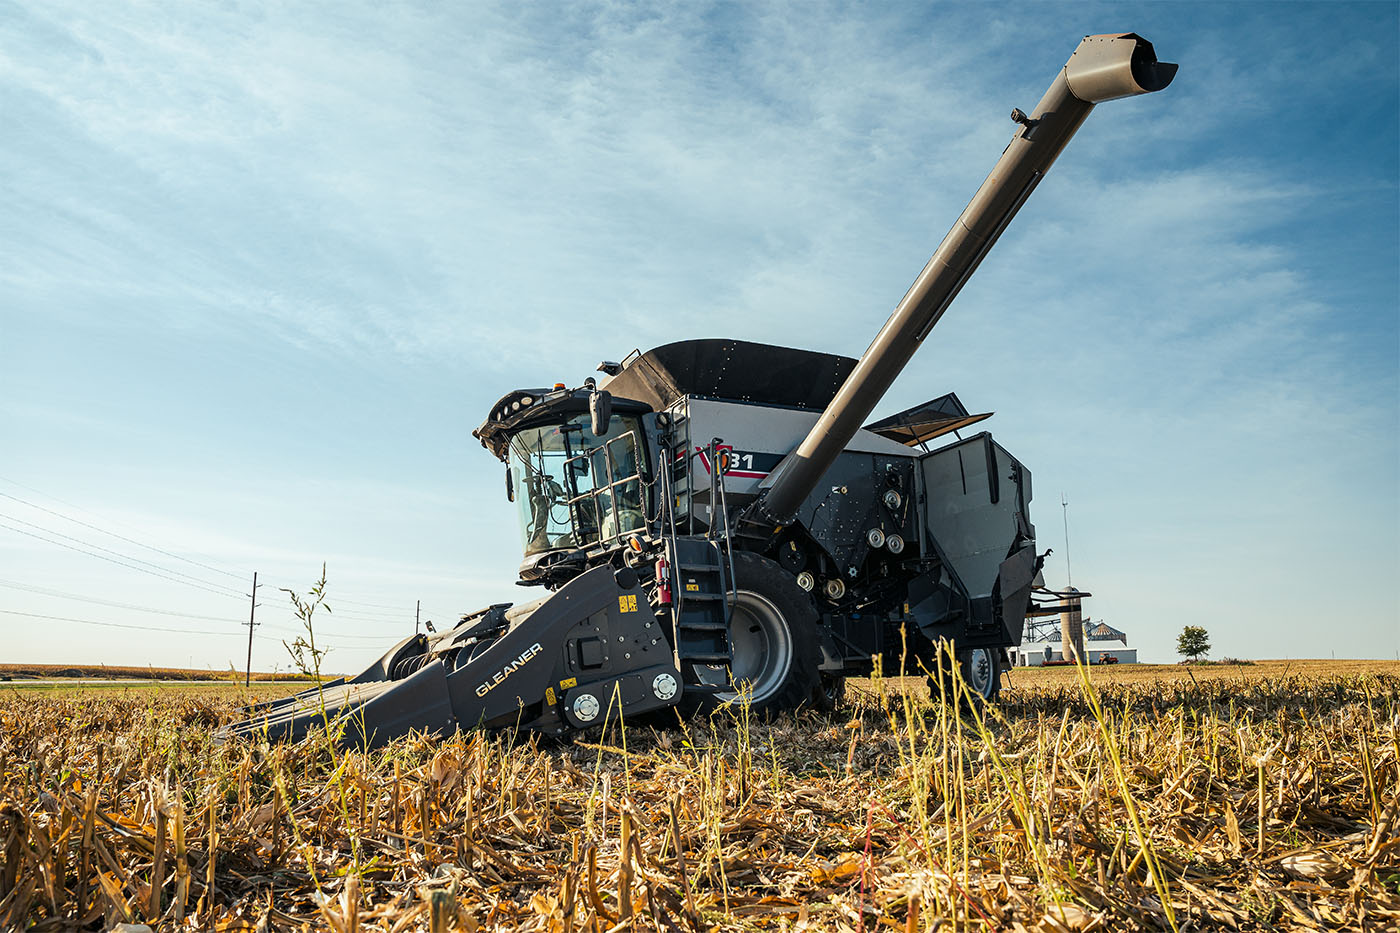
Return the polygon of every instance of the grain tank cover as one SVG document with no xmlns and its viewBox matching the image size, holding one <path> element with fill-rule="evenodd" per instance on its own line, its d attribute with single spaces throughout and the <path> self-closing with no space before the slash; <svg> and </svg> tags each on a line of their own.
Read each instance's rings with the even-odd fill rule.
<svg viewBox="0 0 1400 933">
<path fill-rule="evenodd" d="M 942 396 L 864 426 L 864 430 L 892 439 L 911 447 L 929 441 L 979 422 L 991 417 L 992 413 L 971 414 L 954 392 Z"/>
<path fill-rule="evenodd" d="M 619 374 L 599 385 L 617 397 L 644 401 L 660 412 L 684 396 L 692 396 L 818 411 L 826 407 L 857 362 L 852 358 L 811 351 L 729 339 L 696 339 L 659 346 L 631 360 Z"/>
</svg>

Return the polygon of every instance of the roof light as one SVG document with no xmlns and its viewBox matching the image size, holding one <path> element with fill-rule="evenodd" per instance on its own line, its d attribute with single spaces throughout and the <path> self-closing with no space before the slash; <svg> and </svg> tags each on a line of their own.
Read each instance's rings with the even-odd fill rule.
<svg viewBox="0 0 1400 933">
<path fill-rule="evenodd" d="M 530 396 L 525 396 L 520 399 L 520 404 L 527 407 L 533 404 L 534 399 Z"/>
<path fill-rule="evenodd" d="M 556 382 L 553 386 L 554 390 L 564 390 L 566 387 L 564 383 L 560 382 Z"/>
</svg>

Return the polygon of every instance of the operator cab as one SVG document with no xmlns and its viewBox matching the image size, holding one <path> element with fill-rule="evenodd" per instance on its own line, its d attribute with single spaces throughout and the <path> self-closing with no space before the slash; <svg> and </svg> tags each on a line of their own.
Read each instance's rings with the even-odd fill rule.
<svg viewBox="0 0 1400 933">
<path fill-rule="evenodd" d="M 517 390 L 497 402 L 485 424 L 472 433 L 507 466 L 507 497 L 516 503 L 524 559 L 520 568 L 521 584 L 556 585 L 584 569 L 589 553 L 621 546 L 629 532 L 644 531 L 648 523 L 648 454 L 642 417 L 650 407 L 627 399 L 608 399 L 608 413 L 601 417 L 590 411 L 590 402 L 598 393 L 591 385 L 577 390 Z"/>
</svg>

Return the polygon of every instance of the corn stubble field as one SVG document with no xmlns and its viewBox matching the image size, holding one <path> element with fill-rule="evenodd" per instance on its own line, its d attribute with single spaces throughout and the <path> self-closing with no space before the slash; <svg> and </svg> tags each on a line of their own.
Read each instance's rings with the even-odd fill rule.
<svg viewBox="0 0 1400 933">
<path fill-rule="evenodd" d="M 1020 675 L 995 708 L 958 713 L 909 681 L 853 685 L 843 709 L 758 723 L 727 711 L 680 730 L 630 724 L 563 742 L 468 733 L 443 741 L 408 739 L 368 754 L 337 751 L 320 736 L 292 746 L 213 743 L 213 729 L 239 715 L 239 694 L 3 694 L 0 701 L 0 929 L 109 929 L 123 922 L 164 930 L 518 930 L 563 931 L 853 930 L 1394 929 L 1400 926 L 1400 848 L 1396 836 L 1400 758 L 1400 678 L 1393 673 L 1283 671 L 1258 676 L 1114 681 L 1094 673 L 1094 684 Z"/>
</svg>

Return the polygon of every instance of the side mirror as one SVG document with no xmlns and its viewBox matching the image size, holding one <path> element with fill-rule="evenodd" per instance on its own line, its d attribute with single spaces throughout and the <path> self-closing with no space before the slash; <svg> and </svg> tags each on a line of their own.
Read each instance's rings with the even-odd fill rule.
<svg viewBox="0 0 1400 933">
<path fill-rule="evenodd" d="M 513 479 L 513 475 L 509 463 L 507 463 L 506 468 L 505 480 L 506 488 L 506 493 L 508 501 L 515 502 L 515 495 Z"/>
<path fill-rule="evenodd" d="M 594 389 L 589 396 L 589 407 L 592 433 L 598 437 L 606 435 L 610 424 L 612 401 L 611 394 L 605 390 Z"/>
</svg>

